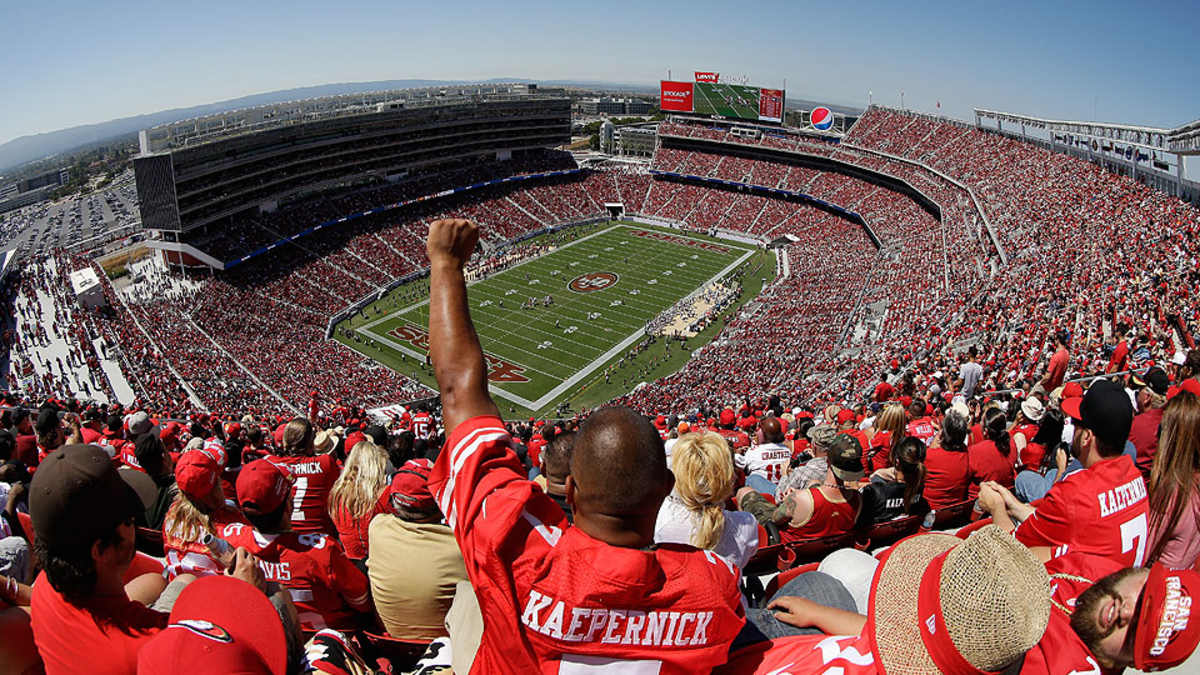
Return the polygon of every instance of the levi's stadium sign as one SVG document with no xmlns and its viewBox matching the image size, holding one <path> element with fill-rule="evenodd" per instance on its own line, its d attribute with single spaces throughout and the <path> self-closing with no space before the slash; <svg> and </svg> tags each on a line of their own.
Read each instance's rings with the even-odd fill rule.
<svg viewBox="0 0 1200 675">
<path fill-rule="evenodd" d="M 713 72 L 706 72 L 694 71 L 694 78 L 696 82 L 717 83 L 719 80 L 719 73 Z"/>
</svg>

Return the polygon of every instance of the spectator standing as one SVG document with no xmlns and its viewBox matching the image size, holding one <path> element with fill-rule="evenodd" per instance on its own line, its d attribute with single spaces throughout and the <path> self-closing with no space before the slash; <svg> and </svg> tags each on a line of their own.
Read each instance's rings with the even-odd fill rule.
<svg viewBox="0 0 1200 675">
<path fill-rule="evenodd" d="M 656 515 L 673 482 L 659 434 L 646 418 L 627 408 L 611 407 L 595 411 L 581 424 L 573 451 L 567 498 L 574 505 L 575 523 L 570 527 L 557 505 L 529 483 L 487 388 L 486 367 L 478 338 L 471 323 L 463 267 L 478 243 L 479 228 L 465 219 L 432 222 L 426 246 L 430 265 L 430 354 L 442 399 L 448 438 L 429 482 L 455 534 L 486 625 L 473 663 L 478 672 L 549 671 L 571 663 L 619 669 L 632 664 L 666 674 L 705 671 L 725 661 L 732 641 L 744 624 L 735 568 L 711 552 L 671 545 L 651 546 Z M 677 617 L 670 642 L 649 629 L 670 617 Z M 453 634 L 452 643 L 472 642 Z"/>
<path fill-rule="evenodd" d="M 1043 376 L 1031 393 L 1036 394 L 1045 394 L 1051 392 L 1063 384 L 1065 377 L 1070 357 L 1069 347 L 1070 341 L 1070 333 L 1065 329 L 1060 329 L 1054 333 L 1054 341 L 1056 349 L 1049 361 Z"/>
<path fill-rule="evenodd" d="M 739 511 L 728 511 L 722 508 L 733 494 L 735 473 L 728 447 L 721 436 L 711 431 L 684 435 L 673 448 L 672 471 L 675 477 L 675 488 L 661 504 L 655 526 L 654 537 L 655 543 L 681 543 L 712 551 L 741 569 L 756 551 L 758 544 L 758 529 L 753 515 Z"/>
<path fill-rule="evenodd" d="M 337 529 L 338 537 L 348 557 L 353 561 L 362 562 L 368 555 L 368 527 L 374 516 L 387 510 L 386 499 L 388 457 L 384 450 L 371 441 L 360 441 L 351 450 L 341 473 L 335 482 L 329 494 L 329 513 Z"/>
<path fill-rule="evenodd" d="M 305 419 L 297 417 L 288 422 L 283 432 L 282 449 L 279 454 L 268 454 L 265 459 L 285 470 L 293 480 L 291 527 L 296 533 L 320 533 L 333 535 L 337 532 L 329 515 L 328 494 L 339 474 L 336 458 L 328 454 L 315 455 L 315 433 L 313 425 Z M 359 435 L 358 442 L 366 437 Z"/>
<path fill-rule="evenodd" d="M 983 368 L 978 362 L 978 351 L 976 345 L 971 345 L 968 350 L 967 360 L 960 366 L 958 387 L 963 396 L 969 399 L 973 397 L 976 393 L 978 386 L 983 374 Z"/>
<path fill-rule="evenodd" d="M 1154 460 L 1149 487 L 1150 531 L 1147 562 L 1160 562 L 1173 569 L 1192 568 L 1200 554 L 1200 450 L 1200 398 L 1186 391 L 1176 395 L 1166 407 L 1159 434 L 1159 453 Z"/>
<path fill-rule="evenodd" d="M 368 564 L 368 573 L 375 610 L 390 636 L 407 640 L 432 640 L 446 635 L 444 621 L 455 595 L 456 585 L 468 579 L 463 559 L 451 529 L 447 526 L 428 486 L 431 468 L 425 460 L 411 460 L 398 470 L 390 485 L 388 510 L 374 517 L 369 526 L 370 548 L 374 553 Z"/>
</svg>

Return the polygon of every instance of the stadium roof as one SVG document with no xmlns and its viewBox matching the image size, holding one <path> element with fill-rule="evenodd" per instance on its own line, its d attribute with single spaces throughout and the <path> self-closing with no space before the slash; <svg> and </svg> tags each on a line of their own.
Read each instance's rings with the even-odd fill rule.
<svg viewBox="0 0 1200 675">
<path fill-rule="evenodd" d="M 1164 151 L 1184 155 L 1200 154 L 1200 120 L 1173 129 L 1112 123 L 1085 121 L 1053 120 L 1026 115 L 975 108 L 976 119 L 994 119 L 998 121 L 1018 124 L 1029 127 L 1089 137 L 1109 139 L 1152 150 Z"/>
</svg>

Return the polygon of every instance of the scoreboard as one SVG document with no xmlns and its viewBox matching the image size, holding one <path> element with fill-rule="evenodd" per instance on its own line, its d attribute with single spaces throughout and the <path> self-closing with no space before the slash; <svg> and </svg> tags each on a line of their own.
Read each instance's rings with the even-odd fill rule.
<svg viewBox="0 0 1200 675">
<path fill-rule="evenodd" d="M 698 73 L 696 82 L 660 81 L 660 108 L 664 111 L 765 122 L 782 123 L 785 101 L 785 91 L 778 89 L 767 89 L 750 86 L 720 83 L 716 81 L 715 73 Z M 700 76 L 706 76 L 702 82 Z"/>
</svg>

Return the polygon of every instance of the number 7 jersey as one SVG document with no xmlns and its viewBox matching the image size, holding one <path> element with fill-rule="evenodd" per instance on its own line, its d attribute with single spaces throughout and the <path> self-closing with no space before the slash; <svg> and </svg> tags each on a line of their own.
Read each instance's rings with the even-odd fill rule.
<svg viewBox="0 0 1200 675">
<path fill-rule="evenodd" d="M 340 472 L 336 459 L 331 455 L 323 454 L 312 456 L 283 456 L 269 455 L 265 458 L 293 478 L 291 528 L 296 533 L 322 533 L 336 536 L 337 531 L 328 512 L 328 495 Z"/>
</svg>

